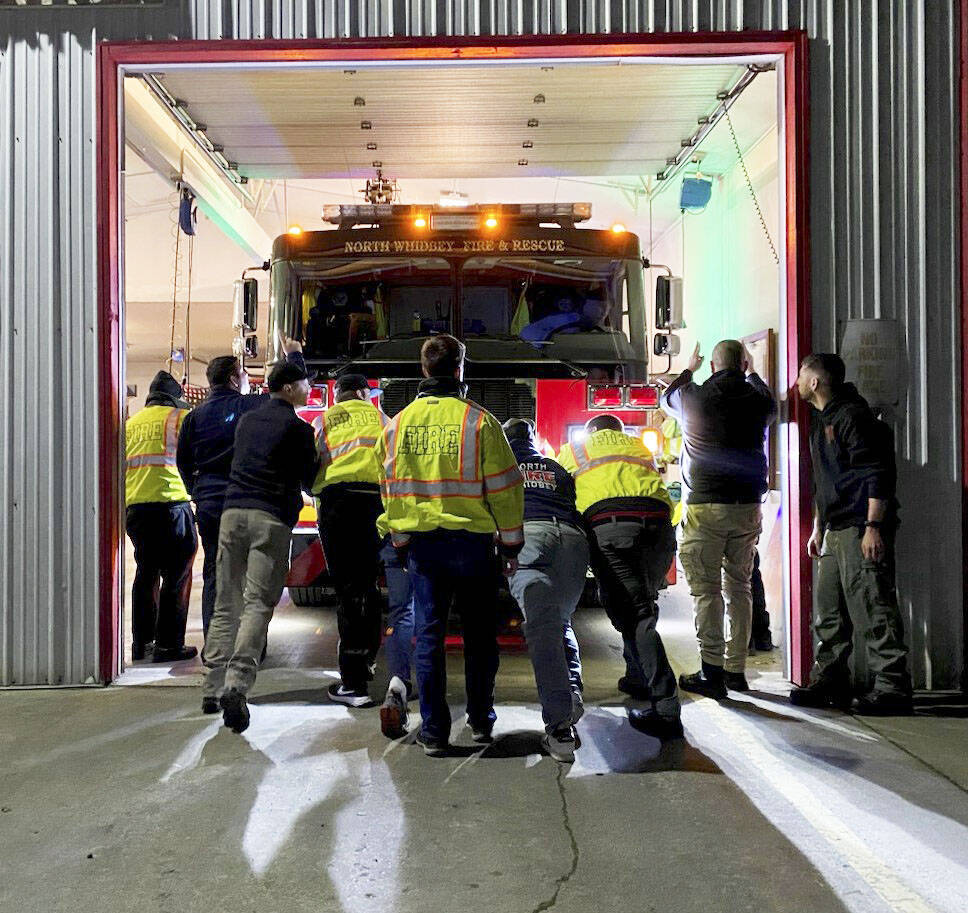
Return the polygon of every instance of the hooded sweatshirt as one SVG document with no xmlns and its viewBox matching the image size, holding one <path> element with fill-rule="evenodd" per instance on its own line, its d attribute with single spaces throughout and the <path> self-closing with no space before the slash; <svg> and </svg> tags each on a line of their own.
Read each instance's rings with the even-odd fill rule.
<svg viewBox="0 0 968 913">
<path fill-rule="evenodd" d="M 574 479 L 558 462 L 542 455 L 529 441 L 513 440 L 511 447 L 524 479 L 524 522 L 539 520 L 556 520 L 580 526 L 580 517 L 576 508 L 576 491 Z"/>
<path fill-rule="evenodd" d="M 823 410 L 814 416 L 810 439 L 814 484 L 814 495 L 821 522 L 824 527 L 836 530 L 864 526 L 868 513 L 868 498 L 889 501 L 888 523 L 896 517 L 896 468 L 893 437 L 890 427 L 878 419 L 852 383 L 844 385 Z"/>
</svg>

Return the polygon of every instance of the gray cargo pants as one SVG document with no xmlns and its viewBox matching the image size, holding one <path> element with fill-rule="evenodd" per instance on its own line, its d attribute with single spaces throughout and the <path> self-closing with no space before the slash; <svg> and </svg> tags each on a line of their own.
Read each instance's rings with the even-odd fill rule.
<svg viewBox="0 0 968 913">
<path fill-rule="evenodd" d="M 203 663 L 209 670 L 203 685 L 203 696 L 217 697 L 223 690 L 234 688 L 245 694 L 253 686 L 273 611 L 281 597 L 288 569 L 291 529 L 268 512 L 252 509 L 227 509 L 221 516 L 216 573 L 217 592 L 214 611 L 203 651 Z"/>
<path fill-rule="evenodd" d="M 849 684 L 848 662 L 853 646 L 853 622 L 863 624 L 869 671 L 873 675 L 873 691 L 910 695 L 912 689 L 908 668 L 908 651 L 903 639 L 903 626 L 896 595 L 893 534 L 885 529 L 884 534 L 887 555 L 883 561 L 876 562 L 865 559 L 860 548 L 863 529 L 850 528 L 843 530 L 827 530 L 824 536 L 818 567 L 814 622 L 814 630 L 818 643 L 810 681 L 827 683 L 836 688 L 846 688 Z"/>
<path fill-rule="evenodd" d="M 524 629 L 542 709 L 543 721 L 548 732 L 573 723 L 582 715 L 581 666 L 578 644 L 571 626 L 571 617 L 583 592 L 589 558 L 589 549 L 585 535 L 576 527 L 553 520 L 524 522 L 525 544 L 519 556 L 519 570 L 510 578 L 510 589 L 525 618 Z"/>
</svg>

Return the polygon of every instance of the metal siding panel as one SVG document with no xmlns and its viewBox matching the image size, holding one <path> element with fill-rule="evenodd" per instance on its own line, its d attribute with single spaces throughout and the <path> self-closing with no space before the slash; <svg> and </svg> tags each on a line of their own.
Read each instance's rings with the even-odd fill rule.
<svg viewBox="0 0 968 913">
<path fill-rule="evenodd" d="M 772 29 L 806 27 L 811 37 L 811 268 L 815 342 L 819 348 L 834 348 L 849 316 L 897 316 L 906 341 L 908 386 L 897 423 L 902 503 L 912 506 L 933 492 L 934 521 L 902 532 L 899 546 L 901 593 L 912 635 L 915 675 L 936 688 L 956 684 L 960 665 L 961 587 L 959 407 L 960 397 L 956 232 L 955 14 L 951 0 L 930 3 L 880 0 L 875 9 L 861 0 L 319 0 L 196 0 L 148 11 L 19 11 L 0 15 L 0 31 L 11 32 L 0 68 L 0 228 L 4 235 L 0 273 L 0 376 L 9 402 L 0 419 L 0 444 L 8 470 L 0 487 L 0 682 L 80 682 L 95 670 L 97 569 L 95 388 L 94 185 L 94 38 L 279 38 L 355 36 Z M 38 366 L 52 366 L 50 383 Z"/>
</svg>

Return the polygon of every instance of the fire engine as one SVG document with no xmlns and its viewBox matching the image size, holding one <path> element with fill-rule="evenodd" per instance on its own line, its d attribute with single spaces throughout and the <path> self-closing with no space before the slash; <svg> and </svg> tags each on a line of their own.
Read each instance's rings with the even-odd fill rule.
<svg viewBox="0 0 968 913">
<path fill-rule="evenodd" d="M 467 395 L 503 421 L 515 416 L 535 420 L 540 447 L 551 456 L 567 441 L 581 435 L 587 418 L 604 410 L 612 411 L 654 451 L 659 441 L 653 418 L 660 391 L 648 381 L 644 267 L 638 237 L 617 224 L 611 230 L 578 227 L 592 215 L 589 203 L 471 205 L 463 208 L 387 203 L 326 206 L 322 216 L 335 228 L 318 231 L 291 230 L 275 240 L 270 263 L 269 363 L 282 356 L 275 346 L 280 334 L 302 339 L 307 363 L 323 380 L 304 416 L 310 421 L 332 401 L 332 378 L 345 371 L 363 374 L 382 389 L 382 408 L 390 418 L 415 398 L 421 375 L 419 351 L 428 334 L 451 333 L 465 342 Z M 316 534 L 314 512 L 307 507 L 296 529 L 288 587 L 295 603 L 314 604 L 320 600 L 325 564 Z"/>
</svg>

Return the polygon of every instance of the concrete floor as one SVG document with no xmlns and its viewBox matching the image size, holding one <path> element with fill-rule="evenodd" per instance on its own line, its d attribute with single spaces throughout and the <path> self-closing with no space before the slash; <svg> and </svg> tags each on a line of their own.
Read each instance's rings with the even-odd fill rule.
<svg viewBox="0 0 968 913">
<path fill-rule="evenodd" d="M 472 747 L 460 713 L 460 656 L 450 656 L 455 743 L 466 746 L 455 758 L 432 760 L 407 741 L 388 743 L 380 734 L 375 710 L 353 711 L 327 703 L 324 690 L 333 678 L 334 620 L 331 611 L 301 611 L 283 604 L 270 630 L 270 654 L 252 697 L 252 727 L 240 738 L 199 712 L 199 666 L 134 666 L 122 679 L 143 686 L 0 693 L 0 911 L 333 911 L 387 913 L 639 911 L 825 913 L 829 911 L 958 911 L 968 909 L 968 727 L 963 708 L 942 696 L 923 701 L 918 717 L 874 723 L 827 712 L 799 712 L 787 706 L 775 655 L 754 658 L 751 696 L 721 703 L 689 699 L 683 709 L 687 740 L 664 747 L 629 728 L 614 685 L 622 667 L 617 638 L 600 611 L 581 610 L 577 626 L 584 650 L 589 711 L 580 726 L 583 742 L 576 765 L 563 768 L 539 753 L 540 718 L 526 654 L 503 655 L 498 687 L 497 743 L 484 751 Z M 695 668 L 688 601 L 678 588 L 662 596 L 662 631 L 677 670 Z"/>
</svg>

